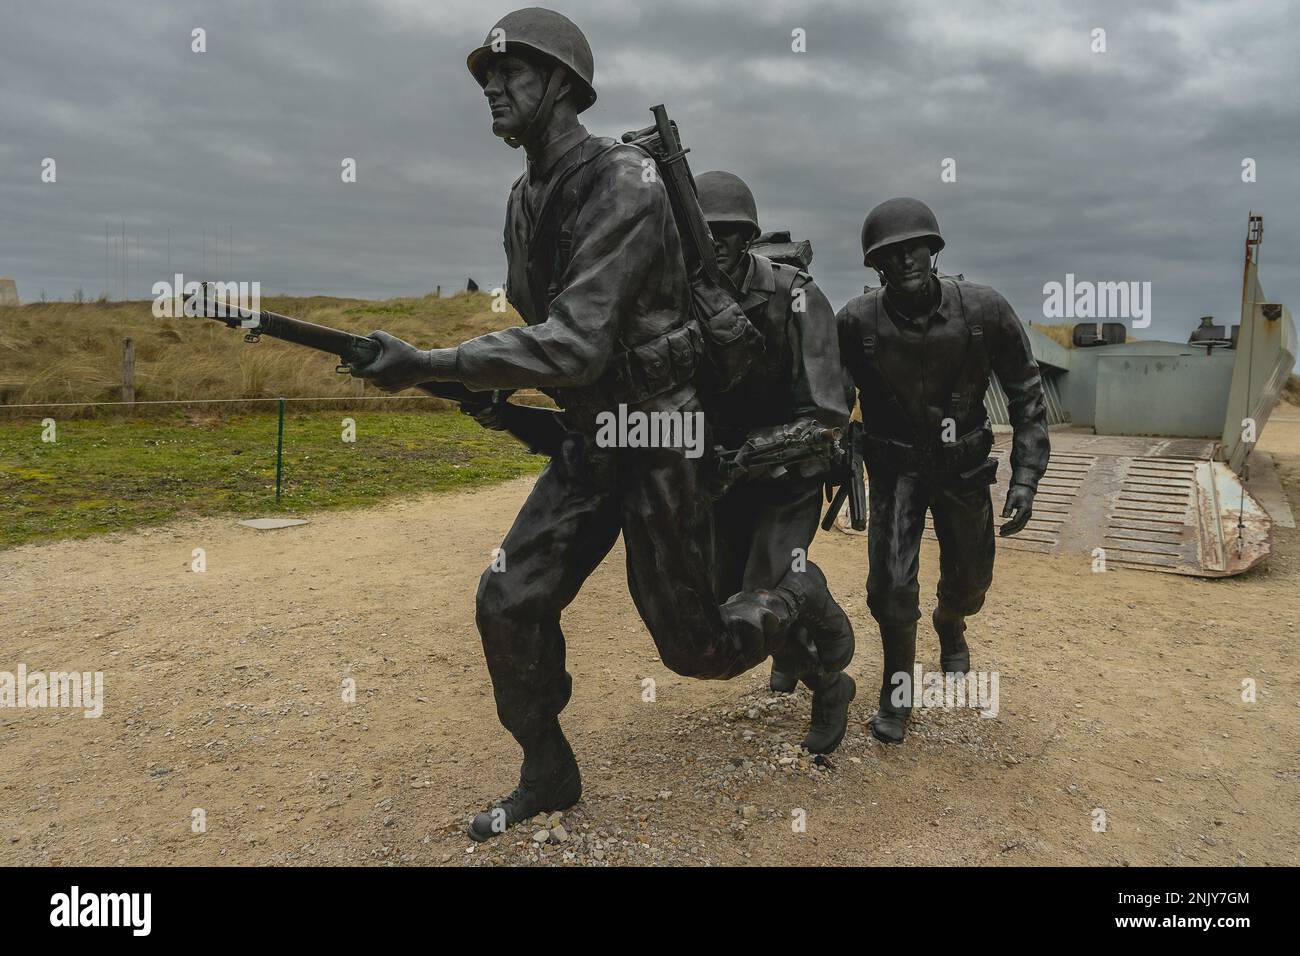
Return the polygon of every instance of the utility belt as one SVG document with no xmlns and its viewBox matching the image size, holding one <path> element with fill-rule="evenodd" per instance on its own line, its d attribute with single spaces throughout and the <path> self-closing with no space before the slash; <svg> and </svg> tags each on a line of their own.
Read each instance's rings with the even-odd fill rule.
<svg viewBox="0 0 1300 956">
<path fill-rule="evenodd" d="M 991 425 L 986 421 L 983 425 L 961 436 L 955 442 L 940 442 L 912 443 L 866 434 L 862 436 L 864 458 L 869 469 L 873 466 L 882 466 L 892 471 L 956 478 L 972 481 L 988 478 L 987 483 L 992 483 L 996 470 L 996 460 L 988 457 L 994 441 Z M 983 474 L 991 467 L 992 474 Z"/>
</svg>

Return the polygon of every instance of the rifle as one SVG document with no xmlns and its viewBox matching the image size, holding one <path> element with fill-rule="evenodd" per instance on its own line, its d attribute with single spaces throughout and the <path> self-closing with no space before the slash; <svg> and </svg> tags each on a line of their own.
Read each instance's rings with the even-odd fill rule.
<svg viewBox="0 0 1300 956">
<path fill-rule="evenodd" d="M 202 304 L 199 310 L 192 310 L 190 303 L 195 296 L 186 298 L 186 312 L 216 319 L 231 328 L 243 328 L 245 341 L 254 344 L 264 335 L 312 348 L 338 357 L 337 373 L 348 374 L 354 366 L 360 368 L 375 360 L 383 348 L 373 339 L 264 310 L 253 311 L 207 297 L 208 282 L 201 282 L 199 294 Z M 548 409 L 519 405 L 506 401 L 513 390 L 474 391 L 457 382 L 428 382 L 414 386 L 430 395 L 458 403 L 461 411 L 471 415 L 493 406 L 504 429 L 522 442 L 534 453 L 552 455 L 558 450 L 564 431 L 556 413 Z"/>
<path fill-rule="evenodd" d="M 822 530 L 830 530 L 847 497 L 849 507 L 851 528 L 860 532 L 867 529 L 866 500 L 862 446 L 862 422 L 851 421 L 840 440 L 831 480 L 826 485 L 826 498 L 831 503 L 821 524 Z M 832 496 L 831 489 L 836 483 L 839 487 Z"/>
<path fill-rule="evenodd" d="M 829 461 L 832 467 L 826 483 L 826 496 L 830 506 L 822 522 L 822 529 L 829 530 L 847 498 L 849 505 L 851 526 L 858 531 L 866 530 L 866 502 L 860 422 L 850 422 L 846 430 L 820 427 L 816 422 L 806 421 L 793 426 L 782 426 L 752 434 L 741 447 L 734 449 L 714 446 L 715 467 L 713 493 L 715 498 L 721 497 L 739 478 L 759 473 L 778 478 L 786 474 L 790 467 L 807 462 Z"/>
<path fill-rule="evenodd" d="M 661 104 L 650 108 L 655 121 L 652 126 L 623 134 L 623 141 L 641 148 L 653 156 L 662 174 L 682 240 L 688 272 L 702 271 L 709 281 L 727 287 L 729 283 L 717 263 L 713 238 L 697 198 L 696 186 L 686 158 L 687 149 L 683 148 L 676 123 L 668 118 L 665 106 Z"/>
<path fill-rule="evenodd" d="M 792 466 L 807 462 L 834 458 L 841 432 L 839 428 L 823 428 L 815 422 L 805 422 L 795 426 L 783 426 L 754 433 L 738 449 L 726 449 L 720 446 L 714 447 L 717 475 L 725 488 L 741 477 L 758 473 L 775 478 L 783 477 Z"/>
<path fill-rule="evenodd" d="M 732 281 L 718 266 L 713 238 L 698 200 L 696 186 L 675 123 L 670 120 L 663 104 L 651 108 L 655 121 L 654 125 L 623 134 L 622 141 L 650 154 L 660 171 L 681 240 L 683 255 L 691 288 L 692 312 L 703 337 L 706 364 L 696 379 L 704 391 L 723 391 L 734 386 L 746 374 L 764 350 L 763 336 L 751 323 L 739 304 L 740 296 Z"/>
</svg>

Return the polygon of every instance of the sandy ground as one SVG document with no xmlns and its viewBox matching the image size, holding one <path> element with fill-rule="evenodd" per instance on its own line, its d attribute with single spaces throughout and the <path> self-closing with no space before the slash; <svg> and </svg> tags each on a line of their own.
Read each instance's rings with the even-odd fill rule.
<svg viewBox="0 0 1300 956">
<path fill-rule="evenodd" d="M 564 619 L 576 692 L 563 720 L 584 769 L 586 795 L 542 845 L 528 826 L 484 847 L 471 846 L 462 829 L 474 809 L 513 786 L 519 753 L 497 722 L 472 618 L 475 582 L 530 486 L 524 479 L 485 490 L 315 516 L 306 527 L 259 533 L 222 519 L 0 553 L 3 670 L 100 670 L 106 675 L 104 716 L 45 710 L 0 710 L 0 864 L 664 863 L 767 864 L 1298 864 L 1300 807 L 1300 685 L 1296 665 L 1300 620 L 1300 531 L 1277 529 L 1272 560 L 1241 578 L 1219 582 L 1132 571 L 1091 574 L 1087 556 L 1044 557 L 1003 549 L 987 608 L 971 625 L 975 667 L 1000 673 L 1000 714 L 990 720 L 969 709 L 922 709 L 904 746 L 886 749 L 864 732 L 880 665 L 879 642 L 864 605 L 865 541 L 823 533 L 813 551 L 858 628 L 859 652 L 850 670 L 861 686 L 846 743 L 824 766 L 795 750 L 809 716 L 807 692 L 786 700 L 765 693 L 765 668 L 726 684 L 683 680 L 662 667 L 625 591 L 621 545 L 596 573 Z M 1293 506 L 1300 509 L 1300 412 L 1288 408 L 1263 435 Z M 927 541 L 921 558 L 925 601 L 933 602 L 936 547 Z M 920 658 L 936 667 L 938 648 L 925 617 Z M 207 572 L 189 571 L 193 548 L 206 549 Z M 645 676 L 658 682 L 655 702 L 642 700 Z M 1259 688 L 1254 704 L 1241 700 L 1246 678 Z M 355 703 L 344 702 L 343 683 L 355 680 Z"/>
</svg>

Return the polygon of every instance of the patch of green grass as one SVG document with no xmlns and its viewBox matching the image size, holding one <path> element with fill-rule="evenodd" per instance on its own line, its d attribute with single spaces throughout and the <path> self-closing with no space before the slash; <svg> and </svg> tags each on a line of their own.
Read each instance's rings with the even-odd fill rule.
<svg viewBox="0 0 1300 956">
<path fill-rule="evenodd" d="M 536 473 L 546 459 L 531 455 L 510 436 L 487 430 L 459 412 L 286 412 L 281 501 L 276 506 L 275 481 L 277 415 L 251 414 L 196 422 L 180 418 L 58 420 L 55 443 L 43 442 L 41 418 L 0 422 L 0 549 L 24 543 L 82 537 L 190 517 L 216 515 L 297 515 L 323 509 L 371 504 L 383 498 L 459 488 Z M 344 417 L 355 420 L 355 443 L 342 442 Z"/>
</svg>

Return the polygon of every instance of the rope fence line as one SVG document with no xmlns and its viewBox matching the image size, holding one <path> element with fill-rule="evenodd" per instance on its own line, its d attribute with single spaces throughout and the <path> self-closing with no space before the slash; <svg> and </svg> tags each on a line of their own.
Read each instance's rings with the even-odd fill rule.
<svg viewBox="0 0 1300 956">
<path fill-rule="evenodd" d="M 30 403 L 26 404 L 0 405 L 0 412 L 9 409 L 46 409 L 62 407 L 72 407 L 81 408 L 91 406 L 130 408 L 145 405 L 172 405 L 268 403 L 277 403 L 278 417 L 275 459 L 275 500 L 278 505 L 281 500 L 284 469 L 285 419 L 286 404 L 290 402 L 340 401 L 345 402 L 392 400 L 406 401 L 412 399 L 447 401 L 436 396 L 424 395 L 327 396 L 317 397 L 275 398 L 162 400 L 99 402 Z"/>
<path fill-rule="evenodd" d="M 123 402 L 98 402 L 94 401 L 49 403 L 11 404 L 0 404 L 0 410 L 30 408 L 75 407 L 97 406 L 114 407 L 131 407 L 145 405 L 181 405 L 235 403 L 341 401 L 349 402 L 385 400 L 426 400 L 449 401 L 429 395 L 385 395 L 381 396 L 337 396 L 315 397 L 257 398 L 201 399 L 175 400 L 154 400 Z"/>
</svg>

